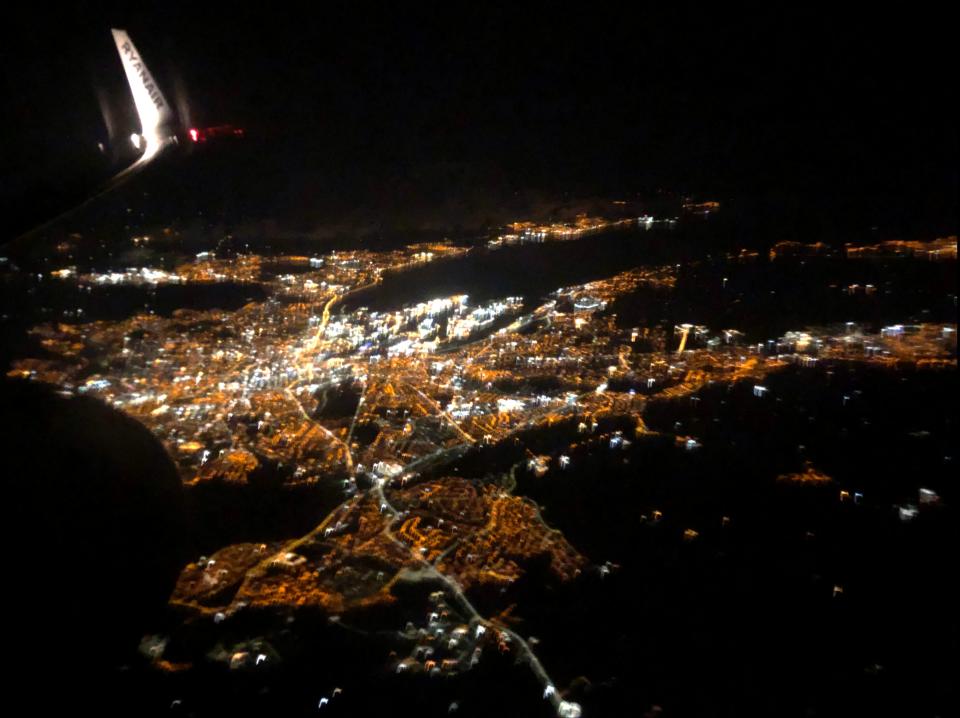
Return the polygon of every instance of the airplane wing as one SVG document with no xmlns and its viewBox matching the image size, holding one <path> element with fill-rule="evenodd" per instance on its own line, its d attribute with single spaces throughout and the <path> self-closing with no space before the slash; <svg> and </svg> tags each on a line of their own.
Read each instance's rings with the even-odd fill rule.
<svg viewBox="0 0 960 718">
<path fill-rule="evenodd" d="M 167 101 L 126 31 L 119 29 L 111 29 L 133 97 L 141 125 L 141 130 L 148 143 L 148 149 L 151 144 L 156 146 L 162 144 L 164 132 L 173 122 L 173 114 Z"/>
</svg>

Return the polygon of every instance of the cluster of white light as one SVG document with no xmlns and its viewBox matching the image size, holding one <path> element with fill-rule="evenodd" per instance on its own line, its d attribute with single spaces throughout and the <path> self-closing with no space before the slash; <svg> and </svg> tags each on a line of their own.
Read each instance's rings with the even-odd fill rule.
<svg viewBox="0 0 960 718">
<path fill-rule="evenodd" d="M 129 268 L 125 270 L 85 275 L 81 278 L 93 283 L 103 285 L 142 284 L 175 284 L 183 282 L 184 278 L 176 274 L 162 270 L 144 267 L 145 268 Z M 75 276 L 75 271 L 71 267 L 52 272 L 52 276 L 61 279 L 65 279 Z"/>
<path fill-rule="evenodd" d="M 523 411 L 525 408 L 525 403 L 521 400 L 509 398 L 497 400 L 498 413 L 508 414 L 509 413 Z"/>
</svg>

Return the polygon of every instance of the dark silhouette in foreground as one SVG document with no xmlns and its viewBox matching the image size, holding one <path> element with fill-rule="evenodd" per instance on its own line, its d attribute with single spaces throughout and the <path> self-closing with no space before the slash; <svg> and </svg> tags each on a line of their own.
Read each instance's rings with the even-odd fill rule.
<svg viewBox="0 0 960 718">
<path fill-rule="evenodd" d="M 16 647 L 18 673 L 60 686 L 47 700 L 75 702 L 102 692 L 103 677 L 138 660 L 137 647 L 142 636 L 157 625 L 180 569 L 188 557 L 182 483 L 162 446 L 144 427 L 99 401 L 80 397 L 66 398 L 42 385 L 6 380 L 0 383 L 1 444 L 3 457 L 4 545 L 8 547 L 3 612 L 8 644 Z"/>
</svg>

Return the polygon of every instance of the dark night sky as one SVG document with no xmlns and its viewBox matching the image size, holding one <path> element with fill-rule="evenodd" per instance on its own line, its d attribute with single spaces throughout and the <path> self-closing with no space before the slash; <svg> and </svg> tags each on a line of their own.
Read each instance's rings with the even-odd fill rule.
<svg viewBox="0 0 960 718">
<path fill-rule="evenodd" d="M 189 100 L 193 124 L 236 123 L 270 142 L 270 152 L 309 193 L 311 178 L 349 163 L 370 173 L 416 173 L 441 162 L 494 167 L 497 181 L 584 192 L 617 193 L 661 187 L 731 197 L 777 194 L 838 205 L 838 195 L 866 198 L 878 206 L 902 202 L 937 222 L 955 223 L 957 148 L 954 71 L 945 23 L 924 12 L 836 16 L 835 11 L 808 10 L 705 14 L 593 5 L 570 11 L 558 3 L 449 11 L 447 5 L 417 5 L 404 10 L 320 4 L 297 6 L 165 2 L 133 9 L 132 3 L 83 3 L 9 16 L 1 51 L 5 106 L 2 146 L 4 224 L 20 226 L 48 209 L 41 198 L 74 192 L 103 168 L 94 146 L 108 135 L 97 97 L 105 101 L 123 137 L 132 130 L 123 75 L 108 32 L 111 26 L 126 27 L 170 97 L 178 87 Z"/>
</svg>

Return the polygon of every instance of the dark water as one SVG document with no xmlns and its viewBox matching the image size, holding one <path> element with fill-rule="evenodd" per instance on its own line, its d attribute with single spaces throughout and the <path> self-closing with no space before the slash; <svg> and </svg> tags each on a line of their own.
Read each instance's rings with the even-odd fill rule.
<svg viewBox="0 0 960 718">
<path fill-rule="evenodd" d="M 791 257 L 770 261 L 765 253 L 745 263 L 727 259 L 726 252 L 740 246 L 724 225 L 716 232 L 710 223 L 682 223 L 673 229 L 627 229 L 586 236 L 576 240 L 505 246 L 494 251 L 479 247 L 466 256 L 387 275 L 381 284 L 350 296 L 340 307 L 345 311 L 365 306 L 374 311 L 389 310 L 443 296 L 467 293 L 472 304 L 506 296 L 523 296 L 528 309 L 556 289 L 604 278 L 631 268 L 677 264 L 677 286 L 671 291 L 641 286 L 633 293 L 616 300 L 606 311 L 616 314 L 622 327 L 668 325 L 687 323 L 704 324 L 715 331 L 732 327 L 746 332 L 750 339 L 763 340 L 808 327 L 855 321 L 875 330 L 888 323 L 955 322 L 957 314 L 956 263 L 907 259 L 847 260 L 842 254 L 824 257 Z M 862 287 L 871 283 L 877 290 L 868 296 Z M 855 283 L 861 288 L 851 293 L 846 289 Z"/>
<path fill-rule="evenodd" d="M 522 473 L 519 489 L 545 506 L 544 516 L 597 564 L 610 559 L 622 567 L 602 580 L 596 573 L 573 585 L 551 589 L 530 585 L 517 599 L 525 631 L 542 639 L 540 654 L 559 684 L 585 673 L 594 688 L 583 699 L 585 715 L 621 715 L 628 705 L 662 705 L 666 715 L 934 715 L 951 701 L 950 657 L 957 645 L 957 592 L 952 577 L 950 548 L 956 540 L 954 463 L 958 427 L 951 398 L 957 390 L 955 372 L 906 376 L 881 371 L 838 371 L 790 372 L 770 378 L 771 394 L 758 401 L 747 384 L 706 390 L 698 403 L 685 400 L 652 405 L 649 425 L 690 432 L 704 442 L 700 450 L 689 452 L 664 439 L 640 440 L 627 450 L 598 449 L 573 455 L 570 468 L 538 478 Z M 923 512 L 913 524 L 897 519 L 894 503 L 916 502 L 920 486 L 939 491 L 946 505 Z M 807 458 L 837 481 L 827 486 L 783 485 L 775 476 L 800 469 Z M 861 505 L 839 502 L 839 489 L 864 492 Z M 664 513 L 657 524 L 640 520 L 655 509 Z M 692 543 L 681 540 L 687 527 L 701 533 Z M 842 597 L 831 597 L 835 583 L 845 587 Z M 843 395 L 855 392 L 856 400 L 843 404 Z"/>
<path fill-rule="evenodd" d="M 129 285 L 80 286 L 76 282 L 45 278 L 39 281 L 33 276 L 19 274 L 11 277 L 0 288 L 3 307 L 18 321 L 73 321 L 120 320 L 135 314 L 152 312 L 166 317 L 180 308 L 200 310 L 212 309 L 235 310 L 252 301 L 262 301 L 266 295 L 260 284 L 227 282 L 206 284 L 143 286 Z"/>
<path fill-rule="evenodd" d="M 957 543 L 955 465 L 959 430 L 953 401 L 957 388 L 956 372 L 906 373 L 840 365 L 809 370 L 792 369 L 768 378 L 765 398 L 753 397 L 752 383 L 706 387 L 698 400 L 653 401 L 645 415 L 650 428 L 695 435 L 703 445 L 693 452 L 677 446 L 671 436 L 640 438 L 624 451 L 605 446 L 573 451 L 569 469 L 555 467 L 540 479 L 520 469 L 516 492 L 539 502 L 545 519 L 596 565 L 611 560 L 620 567 L 603 579 L 593 567 L 572 584 L 557 585 L 546 570 L 535 570 L 497 599 L 517 604 L 518 632 L 541 639 L 536 651 L 558 686 L 570 686 L 588 716 L 620 716 L 662 705 L 665 715 L 939 715 L 955 696 L 951 674 L 959 634 L 951 549 Z M 439 472 L 463 476 L 495 475 L 532 452 L 554 455 L 578 439 L 573 421 L 519 435 L 519 442 L 478 449 Z M 924 509 L 913 523 L 901 523 L 895 506 L 917 502 L 920 487 L 940 493 L 941 505 Z M 778 483 L 777 476 L 803 470 L 806 460 L 835 480 L 826 486 Z M 840 489 L 864 494 L 860 504 L 839 501 Z M 605 419 L 599 432 L 631 428 Z M 694 541 L 682 540 L 688 527 L 700 532 Z M 664 512 L 658 523 L 648 520 L 655 509 Z M 843 596 L 832 597 L 833 585 L 843 586 Z M 485 609 L 485 597 L 473 597 Z"/>
<path fill-rule="evenodd" d="M 266 296 L 260 284 L 225 283 L 197 285 L 168 285 L 153 287 L 131 286 L 115 286 L 93 287 L 88 291 L 69 281 L 64 282 L 47 278 L 39 281 L 33 276 L 20 273 L 0 278 L 0 305 L 4 315 L 0 323 L 0 366 L 6 366 L 13 359 L 25 356 L 44 356 L 44 351 L 26 334 L 30 328 L 40 323 L 82 323 L 101 320 L 117 321 L 139 314 L 156 314 L 169 317 L 177 308 L 204 310 L 210 309 L 235 310 L 252 301 L 262 301 Z"/>
<path fill-rule="evenodd" d="M 348 310 L 363 306 L 375 311 L 386 310 L 435 298 L 466 293 L 474 303 L 507 296 L 522 296 L 530 303 L 534 303 L 556 289 L 607 277 L 633 267 L 655 265 L 684 256 L 690 247 L 679 234 L 665 229 L 644 230 L 633 228 L 585 236 L 577 240 L 510 245 L 494 250 L 477 248 L 464 257 L 436 262 L 406 271 L 387 275 L 381 284 L 353 295 L 341 306 Z"/>
<path fill-rule="evenodd" d="M 955 262 L 936 262 L 909 259 L 851 260 L 841 257 L 787 258 L 770 261 L 763 255 L 754 260 L 743 262 L 712 259 L 684 265 L 678 271 L 677 285 L 673 291 L 654 294 L 642 286 L 635 294 L 618 299 L 611 307 L 622 327 L 648 326 L 661 322 L 670 326 L 683 323 L 703 324 L 715 331 L 732 327 L 745 332 L 749 338 L 760 341 L 781 336 L 787 331 L 854 321 L 875 330 L 889 323 L 957 322 L 957 283 Z M 868 296 L 863 289 L 866 284 L 873 284 L 876 291 Z M 848 286 L 858 284 L 860 289 L 848 293 Z"/>
</svg>

